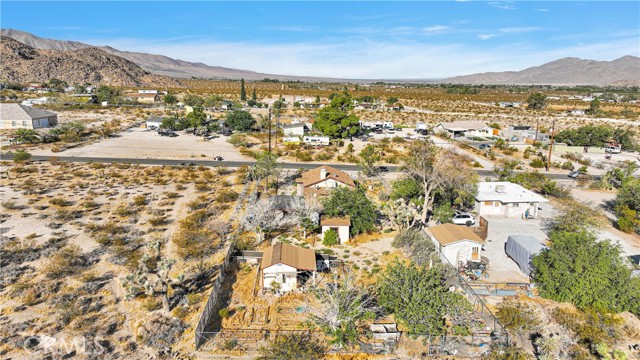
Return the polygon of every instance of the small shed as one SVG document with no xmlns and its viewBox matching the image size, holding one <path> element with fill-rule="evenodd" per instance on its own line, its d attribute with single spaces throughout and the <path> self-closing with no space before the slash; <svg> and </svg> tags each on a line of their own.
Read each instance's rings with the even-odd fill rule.
<svg viewBox="0 0 640 360">
<path fill-rule="evenodd" d="M 288 292 L 296 289 L 304 278 L 313 277 L 314 281 L 317 272 L 316 255 L 314 250 L 297 247 L 284 243 L 277 243 L 264 251 L 260 267 L 263 288 L 269 288 L 278 292 Z"/>
<path fill-rule="evenodd" d="M 321 219 L 322 235 L 324 237 L 325 232 L 331 229 L 335 231 L 338 235 L 339 240 L 341 245 L 349 241 L 350 226 L 351 224 L 350 219 L 347 215 L 347 217 L 324 217 Z"/>
<path fill-rule="evenodd" d="M 505 247 L 506 254 L 514 260 L 519 266 L 521 271 L 528 276 L 530 275 L 532 268 L 531 259 L 546 247 L 535 237 L 528 235 L 510 235 L 507 240 Z"/>
</svg>

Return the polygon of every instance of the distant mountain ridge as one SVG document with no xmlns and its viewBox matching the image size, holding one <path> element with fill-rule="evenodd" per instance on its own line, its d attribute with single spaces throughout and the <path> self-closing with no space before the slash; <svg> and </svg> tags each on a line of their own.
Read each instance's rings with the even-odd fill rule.
<svg viewBox="0 0 640 360">
<path fill-rule="evenodd" d="M 36 49 L 23 43 L 8 37 L 0 36 L 0 79 L 21 82 L 46 82 L 50 79 L 55 78 L 65 81 L 70 84 L 82 84 L 86 83 L 122 86 L 148 86 L 175 87 L 181 85 L 175 79 L 150 73 L 129 60 L 110 54 L 98 48 L 92 47 L 79 48 L 75 50 L 52 50 Z"/>
<path fill-rule="evenodd" d="M 607 61 L 584 60 L 572 57 L 564 58 L 538 66 L 528 68 L 521 71 L 491 72 L 460 76 L 443 79 L 443 83 L 466 84 L 529 85 L 616 85 L 625 86 L 640 85 L 640 57 L 625 56 L 618 59 Z"/>
<path fill-rule="evenodd" d="M 533 85 L 597 85 L 640 86 L 640 58 L 633 56 L 626 56 L 610 61 L 586 60 L 568 57 L 519 71 L 491 72 L 445 78 L 437 80 L 431 79 L 408 79 L 402 80 L 386 79 L 390 82 L 431 82 L 462 84 Z M 63 51 L 75 51 L 90 48 L 94 48 L 127 60 L 136 64 L 142 69 L 154 74 L 178 78 L 240 79 L 257 80 L 268 78 L 284 81 L 335 82 L 365 82 L 384 81 L 384 79 L 372 79 L 364 80 L 264 74 L 252 71 L 215 66 L 175 59 L 166 56 L 137 52 L 122 51 L 108 46 L 94 46 L 80 42 L 47 39 L 36 36 L 30 33 L 12 29 L 0 29 L 1 35 L 14 39 L 35 49 Z"/>
</svg>

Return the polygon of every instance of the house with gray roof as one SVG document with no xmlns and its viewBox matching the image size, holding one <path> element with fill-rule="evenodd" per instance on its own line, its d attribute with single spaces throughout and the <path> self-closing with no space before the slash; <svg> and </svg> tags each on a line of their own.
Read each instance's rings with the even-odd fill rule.
<svg viewBox="0 0 640 360">
<path fill-rule="evenodd" d="M 49 111 L 15 103 L 0 103 L 0 129 L 18 129 L 22 128 L 31 129 L 45 128 L 57 125 L 57 114 Z"/>
</svg>

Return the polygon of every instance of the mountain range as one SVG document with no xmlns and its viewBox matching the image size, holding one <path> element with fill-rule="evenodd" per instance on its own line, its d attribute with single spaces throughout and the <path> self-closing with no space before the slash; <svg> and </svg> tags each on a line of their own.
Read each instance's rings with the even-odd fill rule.
<svg viewBox="0 0 640 360">
<path fill-rule="evenodd" d="M 5 44 L 2 49 L 3 56 L 0 60 L 0 78 L 8 78 L 7 74 L 14 77 L 10 79 L 35 80 L 39 76 L 54 75 L 66 81 L 64 74 L 65 69 L 76 69 L 81 61 L 83 71 L 95 70 L 99 73 L 107 70 L 123 75 L 112 79 L 104 73 L 98 76 L 82 75 L 83 78 L 91 78 L 114 85 L 140 83 L 151 81 L 167 81 L 166 77 L 179 78 L 235 79 L 258 80 L 269 78 L 283 81 L 294 80 L 313 82 L 370 82 L 384 80 L 380 79 L 361 80 L 266 74 L 252 71 L 207 65 L 199 62 L 190 62 L 159 55 L 137 52 L 122 51 L 108 46 L 95 46 L 75 41 L 66 41 L 41 38 L 30 33 L 12 29 L 1 29 L 2 43 L 8 38 L 18 41 L 31 50 L 24 48 L 20 50 L 32 54 L 36 53 L 40 56 L 39 67 L 26 72 L 14 71 L 7 61 L 18 61 L 15 56 L 4 56 Z M 436 80 L 428 79 L 395 80 L 387 78 L 387 81 L 452 83 L 458 84 L 535 85 L 605 85 L 636 86 L 640 85 L 640 57 L 626 56 L 610 61 L 585 60 L 569 57 L 519 71 L 493 72 L 459 76 Z M 75 65 L 64 64 L 66 59 Z M 29 73 L 34 70 L 39 72 L 35 75 Z M 92 57 L 97 62 L 91 65 Z M 119 72 L 115 70 L 118 66 L 122 67 Z M 160 75 L 154 79 L 151 74 Z M 44 61 L 45 57 L 53 59 Z M 11 47 L 18 46 L 12 43 Z M 138 66 L 136 70 L 132 65 Z"/>
</svg>

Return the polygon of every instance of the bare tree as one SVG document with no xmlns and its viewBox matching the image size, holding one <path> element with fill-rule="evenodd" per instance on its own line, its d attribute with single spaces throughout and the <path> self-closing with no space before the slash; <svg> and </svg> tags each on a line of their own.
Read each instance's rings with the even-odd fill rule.
<svg viewBox="0 0 640 360">
<path fill-rule="evenodd" d="M 387 216 L 392 223 L 398 227 L 398 230 L 409 229 L 416 225 L 420 215 L 420 207 L 411 202 L 407 202 L 401 198 L 387 202 L 382 208 L 382 213 Z"/>
<path fill-rule="evenodd" d="M 256 241 L 259 243 L 265 240 L 273 231 L 286 226 L 289 222 L 284 213 L 278 209 L 273 198 L 261 200 L 253 204 L 249 204 L 246 210 L 242 223 L 252 231 L 256 233 Z"/>
<path fill-rule="evenodd" d="M 335 274 L 333 284 L 328 284 L 326 287 L 316 290 L 316 295 L 318 300 L 316 304 L 311 310 L 311 318 L 312 322 L 322 329 L 331 339 L 331 344 L 339 348 L 343 348 L 356 341 L 358 337 L 358 326 L 360 320 L 369 319 L 374 318 L 378 310 L 372 292 L 369 288 L 358 286 L 354 283 L 354 279 L 352 275 L 348 273 L 343 273 L 340 279 Z"/>
<path fill-rule="evenodd" d="M 424 193 L 424 202 L 420 218 L 422 225 L 426 224 L 428 214 L 433 211 L 433 207 L 434 197 L 437 190 L 443 190 L 449 187 L 465 187 L 475 182 L 476 176 L 464 162 L 457 153 L 450 149 L 441 149 L 437 147 L 431 142 L 427 140 L 417 140 L 412 143 L 408 150 L 408 155 L 405 159 L 404 168 L 421 183 Z"/>
<path fill-rule="evenodd" d="M 315 229 L 319 226 L 319 221 L 321 206 L 315 198 L 306 199 L 300 196 L 297 196 L 292 198 L 291 205 L 292 211 L 296 222 L 303 230 L 303 235 L 305 239 L 307 236 L 307 230 L 311 231 Z"/>
<path fill-rule="evenodd" d="M 122 285 L 125 290 L 127 300 L 130 300 L 139 295 L 144 294 L 152 296 L 161 296 L 162 300 L 163 309 L 166 313 L 170 312 L 168 292 L 170 287 L 179 286 L 183 280 L 183 275 L 173 279 L 169 277 L 170 270 L 177 260 L 173 259 L 164 258 L 161 251 L 161 241 L 157 240 L 146 244 L 148 250 L 139 261 L 138 267 L 133 274 L 128 275 L 122 279 Z"/>
</svg>

